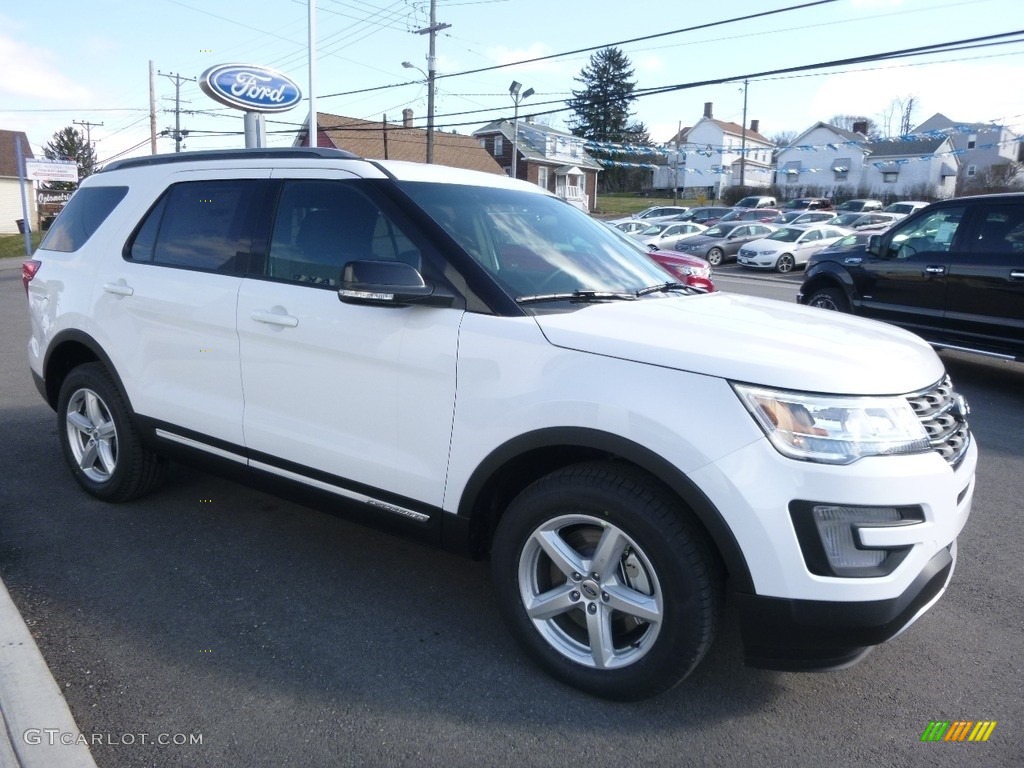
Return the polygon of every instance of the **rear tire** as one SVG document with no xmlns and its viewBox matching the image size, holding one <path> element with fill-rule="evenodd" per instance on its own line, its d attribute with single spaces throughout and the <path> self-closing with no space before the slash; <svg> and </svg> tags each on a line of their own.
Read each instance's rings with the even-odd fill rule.
<svg viewBox="0 0 1024 768">
<path fill-rule="evenodd" d="M 140 497 L 157 485 L 165 476 L 167 461 L 143 447 L 129 410 L 117 386 L 103 365 L 95 362 L 81 365 L 71 371 L 62 384 L 58 400 L 58 432 L 65 458 L 77 482 L 90 494 L 105 501 L 121 502 Z"/>
<path fill-rule="evenodd" d="M 667 490 L 643 472 L 606 463 L 580 464 L 554 472 L 531 485 L 514 500 L 499 522 L 492 551 L 492 566 L 500 607 L 513 635 L 529 655 L 553 677 L 598 697 L 624 701 L 639 700 L 662 693 L 682 681 L 700 662 L 712 642 L 721 602 L 721 582 L 706 538 Z"/>
</svg>

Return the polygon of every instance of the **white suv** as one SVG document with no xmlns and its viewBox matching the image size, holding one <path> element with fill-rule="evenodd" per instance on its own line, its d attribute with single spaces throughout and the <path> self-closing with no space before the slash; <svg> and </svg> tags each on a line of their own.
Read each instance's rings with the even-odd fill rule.
<svg viewBox="0 0 1024 768">
<path fill-rule="evenodd" d="M 73 475 L 88 493 L 114 502 L 136 498 L 155 486 L 173 456 L 401 533 L 492 560 L 496 591 L 507 622 L 527 653 L 557 678 L 597 695 L 626 700 L 654 695 L 675 685 L 695 667 L 710 646 L 726 591 L 739 616 L 748 664 L 779 669 L 825 669 L 846 665 L 905 628 L 940 597 L 953 571 L 957 539 L 972 506 L 977 451 L 966 424 L 967 410 L 931 349 L 915 336 L 882 324 L 783 303 L 685 288 L 602 225 L 535 186 L 497 176 L 426 165 L 369 161 L 331 150 L 291 149 L 180 154 L 116 162 L 83 183 L 23 270 L 32 324 L 28 358 L 39 390 L 57 413 L 60 441 Z"/>
</svg>

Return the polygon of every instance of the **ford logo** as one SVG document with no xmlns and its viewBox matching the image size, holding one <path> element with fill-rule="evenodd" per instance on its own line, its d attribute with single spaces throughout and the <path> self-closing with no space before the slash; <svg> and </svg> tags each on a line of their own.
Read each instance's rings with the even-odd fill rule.
<svg viewBox="0 0 1024 768">
<path fill-rule="evenodd" d="M 283 112 L 295 107 L 301 99 L 301 92 L 296 83 L 286 76 L 274 70 L 262 66 L 239 64 L 222 64 L 207 69 L 200 77 L 200 88 L 211 98 L 229 107 L 254 112 Z"/>
</svg>

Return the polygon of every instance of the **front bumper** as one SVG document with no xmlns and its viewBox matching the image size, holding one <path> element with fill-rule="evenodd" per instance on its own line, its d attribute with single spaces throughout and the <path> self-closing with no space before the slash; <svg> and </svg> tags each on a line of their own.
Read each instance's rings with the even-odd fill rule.
<svg viewBox="0 0 1024 768">
<path fill-rule="evenodd" d="M 956 542 L 937 552 L 905 591 L 895 598 L 863 602 L 834 602 L 790 599 L 736 593 L 745 653 L 745 663 L 749 666 L 773 670 L 810 671 L 837 669 L 854 664 L 874 646 L 893 638 L 912 624 L 941 597 L 952 576 L 956 559 Z"/>
</svg>

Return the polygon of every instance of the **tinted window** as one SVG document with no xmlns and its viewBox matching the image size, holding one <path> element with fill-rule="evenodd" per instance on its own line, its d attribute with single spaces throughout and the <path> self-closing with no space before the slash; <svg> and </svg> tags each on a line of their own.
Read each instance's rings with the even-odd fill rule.
<svg viewBox="0 0 1024 768">
<path fill-rule="evenodd" d="M 150 211 L 136 233 L 129 248 L 128 258 L 138 262 L 216 272 L 241 273 L 247 268 L 252 236 L 252 217 L 256 211 L 256 203 L 267 190 L 267 183 L 257 180 L 209 180 L 175 184 Z"/>
<path fill-rule="evenodd" d="M 974 251 L 991 254 L 1024 254 L 1024 203 L 1015 205 L 993 205 L 985 209 L 982 215 L 980 224 L 974 237 Z"/>
<path fill-rule="evenodd" d="M 89 187 L 78 190 L 72 197 L 46 234 L 40 245 L 41 249 L 54 251 L 71 252 L 78 250 L 91 236 L 128 192 L 128 187 Z"/>
<path fill-rule="evenodd" d="M 353 182 L 313 180 L 291 180 L 284 183 L 279 203 L 269 251 L 268 273 L 270 277 L 331 287 L 338 287 L 343 266 L 352 260 L 402 260 L 422 270 L 420 251 L 405 233 L 368 197 Z"/>
<path fill-rule="evenodd" d="M 910 258 L 919 252 L 945 252 L 949 250 L 965 211 L 964 207 L 949 207 L 933 212 L 897 229 L 888 245 L 888 256 L 900 259 Z"/>
</svg>

